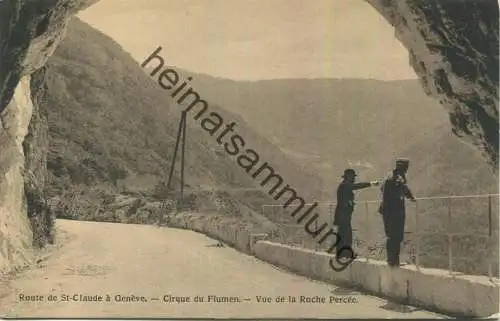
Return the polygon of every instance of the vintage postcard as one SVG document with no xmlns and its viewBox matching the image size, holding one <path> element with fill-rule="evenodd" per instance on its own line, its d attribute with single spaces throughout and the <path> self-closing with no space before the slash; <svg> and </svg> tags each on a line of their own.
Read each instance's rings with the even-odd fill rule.
<svg viewBox="0 0 500 321">
<path fill-rule="evenodd" d="M 156 319 L 442 319 L 458 317 L 499 318 L 499 200 L 498 159 L 499 4 L 491 0 L 5 0 L 0 1 L 0 319 L 102 319 L 113 318 Z"/>
</svg>

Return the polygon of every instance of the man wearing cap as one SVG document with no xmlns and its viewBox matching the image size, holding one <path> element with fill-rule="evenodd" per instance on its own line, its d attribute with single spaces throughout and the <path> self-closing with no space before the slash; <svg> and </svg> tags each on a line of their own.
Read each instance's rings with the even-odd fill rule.
<svg viewBox="0 0 500 321">
<path fill-rule="evenodd" d="M 409 166 L 409 160 L 405 158 L 398 158 L 396 161 L 396 168 L 390 173 L 381 186 L 382 196 L 382 200 L 379 211 L 382 215 L 385 233 L 387 238 L 386 245 L 388 266 L 400 266 L 400 257 L 401 243 L 403 242 L 405 223 L 405 197 L 415 202 L 416 200 L 408 186 L 406 176 Z"/>
<path fill-rule="evenodd" d="M 352 250 L 352 233 L 351 220 L 354 207 L 354 190 L 363 189 L 371 186 L 375 186 L 381 184 L 377 181 L 367 182 L 360 182 L 356 183 L 355 180 L 357 175 L 355 171 L 349 168 L 344 171 L 343 180 L 339 185 L 337 189 L 337 202 L 334 217 L 334 223 L 338 228 L 337 232 L 339 237 L 339 243 L 337 246 L 337 259 L 346 260 L 353 260 L 355 255 Z"/>
</svg>

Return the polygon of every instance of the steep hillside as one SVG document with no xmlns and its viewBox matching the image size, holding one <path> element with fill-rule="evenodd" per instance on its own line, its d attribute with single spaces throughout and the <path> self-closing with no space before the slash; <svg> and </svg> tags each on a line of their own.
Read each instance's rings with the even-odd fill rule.
<svg viewBox="0 0 500 321">
<path fill-rule="evenodd" d="M 59 214 L 79 218 L 93 219 L 93 212 L 104 209 L 93 207 L 92 199 L 100 202 L 117 193 L 137 195 L 153 195 L 161 198 L 174 196 L 165 187 L 174 152 L 181 107 L 156 83 L 146 75 L 138 64 L 112 40 L 79 20 L 73 19 L 69 25 L 66 36 L 43 70 L 43 77 L 46 82 L 46 94 L 38 100 L 39 106 L 48 112 L 50 150 L 47 161 L 49 176 L 47 191 L 49 196 L 66 197 L 84 199 L 88 206 L 70 215 L 63 213 L 72 210 L 61 210 Z M 271 185 L 263 187 L 243 169 L 225 151 L 192 117 L 188 116 L 185 177 L 187 184 L 185 192 L 202 197 L 194 202 L 206 210 L 215 210 L 210 197 L 221 198 L 228 202 L 236 201 L 240 209 L 260 211 L 261 205 L 275 202 L 267 193 Z M 319 198 L 320 186 L 318 178 L 292 161 L 274 145 L 251 129 L 241 117 L 213 104 L 209 107 L 224 117 L 226 123 L 236 122 L 235 129 L 260 156 L 262 162 L 267 162 L 305 198 Z M 180 167 L 179 161 L 176 166 L 174 188 L 179 191 Z M 130 199 L 124 202 L 132 204 L 134 200 Z M 89 188 L 100 191 L 88 192 Z"/>
<path fill-rule="evenodd" d="M 110 39 L 75 18 L 70 24 L 65 38 L 46 66 L 46 77 L 48 92 L 44 106 L 48 112 L 50 136 L 50 152 L 48 158 L 48 168 L 50 173 L 49 188 L 52 196 L 79 183 L 87 186 L 103 185 L 112 190 L 123 189 L 137 191 L 150 191 L 166 177 L 171 163 L 179 119 L 179 113 L 175 106 L 159 92 L 157 85 L 148 79 L 129 55 Z M 186 159 L 186 179 L 189 186 L 195 188 L 208 188 L 253 187 L 253 182 L 228 158 L 215 152 L 207 138 L 199 133 L 192 131 L 189 138 Z"/>
<path fill-rule="evenodd" d="M 119 180 L 130 176 L 151 174 L 163 178 L 168 172 L 175 142 L 179 113 L 174 105 L 159 93 L 157 86 L 140 72 L 140 68 L 119 46 L 96 31 L 77 20 L 72 20 L 65 39 L 47 65 L 47 69 L 49 125 L 51 141 L 51 150 L 48 162 L 49 169 L 54 176 L 53 182 L 59 182 L 61 188 L 70 183 L 91 185 L 101 181 L 116 184 Z M 194 132 L 190 138 L 187 156 L 187 181 L 190 186 L 251 186 L 251 182 L 238 172 L 231 161 L 215 153 L 205 137 Z M 227 168 L 232 168 L 239 179 L 229 180 L 224 175 Z"/>
</svg>

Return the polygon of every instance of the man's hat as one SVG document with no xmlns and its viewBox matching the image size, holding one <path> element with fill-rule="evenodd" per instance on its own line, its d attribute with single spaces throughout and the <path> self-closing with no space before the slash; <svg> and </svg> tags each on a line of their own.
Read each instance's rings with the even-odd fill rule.
<svg viewBox="0 0 500 321">
<path fill-rule="evenodd" d="M 396 166 L 402 166 L 400 165 L 408 166 L 410 162 L 408 158 L 403 158 L 401 157 L 396 159 Z"/>
<path fill-rule="evenodd" d="M 357 175 L 354 169 L 349 168 L 344 170 L 344 173 L 342 177 L 345 178 L 347 176 L 353 176 L 353 177 L 357 176 Z"/>
</svg>

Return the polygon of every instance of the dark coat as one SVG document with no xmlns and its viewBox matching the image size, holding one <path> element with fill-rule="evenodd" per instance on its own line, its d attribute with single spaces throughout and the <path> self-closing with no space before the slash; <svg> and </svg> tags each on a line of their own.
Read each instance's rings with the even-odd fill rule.
<svg viewBox="0 0 500 321">
<path fill-rule="evenodd" d="M 382 201 L 379 208 L 379 212 L 383 215 L 388 215 L 392 217 L 405 215 L 405 198 L 413 198 L 412 193 L 407 184 L 407 180 L 404 174 L 400 174 L 395 170 L 391 173 L 390 173 L 384 181 L 381 187 L 382 195 Z"/>
<path fill-rule="evenodd" d="M 350 223 L 353 210 L 354 210 L 354 195 L 353 191 L 356 190 L 366 188 L 371 186 L 370 182 L 349 183 L 349 182 L 344 181 L 339 184 L 337 191 L 337 202 L 334 215 L 334 220 L 333 224 L 338 226 L 344 223 Z"/>
</svg>

